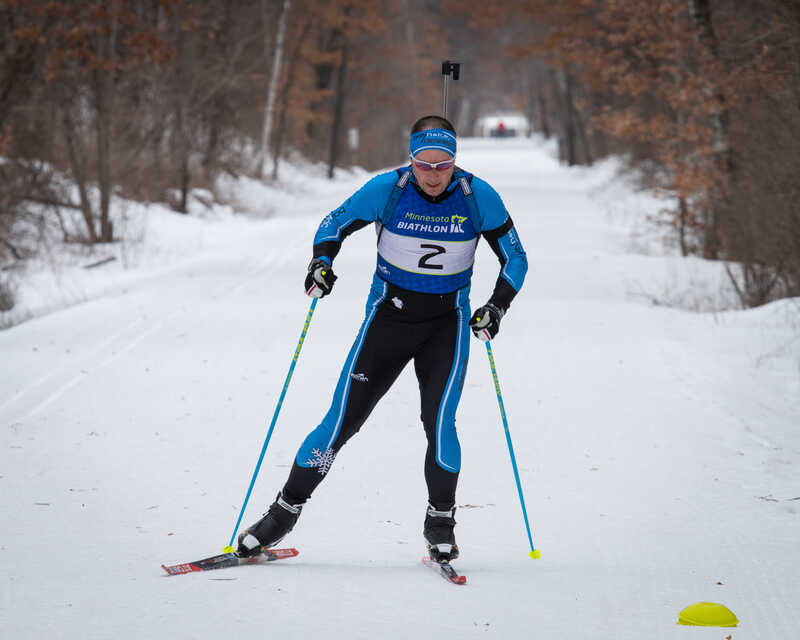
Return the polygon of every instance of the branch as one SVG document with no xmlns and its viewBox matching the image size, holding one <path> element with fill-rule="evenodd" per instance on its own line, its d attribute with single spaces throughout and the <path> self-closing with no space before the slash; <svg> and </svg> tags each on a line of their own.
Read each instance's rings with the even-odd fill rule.
<svg viewBox="0 0 800 640">
<path fill-rule="evenodd" d="M 82 206 L 69 202 L 64 202 L 57 200 L 43 197 L 29 196 L 22 195 L 21 200 L 59 208 L 68 208 L 78 210 L 82 210 Z"/>
<path fill-rule="evenodd" d="M 742 305 L 746 307 L 746 298 L 734 276 L 731 271 L 729 266 L 726 262 L 725 266 L 725 270 L 739 298 Z"/>
<path fill-rule="evenodd" d="M 22 260 L 23 258 L 22 254 L 10 242 L 4 238 L 0 238 L 0 243 L 7 248 L 16 260 Z"/>
</svg>

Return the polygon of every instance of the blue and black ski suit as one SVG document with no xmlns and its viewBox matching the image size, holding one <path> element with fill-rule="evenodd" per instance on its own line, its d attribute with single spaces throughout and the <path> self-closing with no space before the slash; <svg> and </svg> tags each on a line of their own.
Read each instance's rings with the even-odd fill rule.
<svg viewBox="0 0 800 640">
<path fill-rule="evenodd" d="M 332 264 L 345 237 L 374 222 L 377 232 L 377 265 L 366 307 L 366 314 L 341 373 L 327 415 L 302 443 L 283 491 L 284 499 L 294 504 L 304 503 L 328 472 L 339 449 L 355 434 L 409 361 L 413 360 L 421 394 L 421 416 L 428 444 L 424 469 L 431 505 L 444 511 L 453 507 L 460 464 L 460 447 L 455 426 L 455 416 L 463 385 L 469 353 L 470 284 L 478 236 L 484 235 L 502 265 L 490 302 L 505 311 L 523 284 L 528 261 L 511 219 L 498 194 L 488 183 L 457 168 L 446 191 L 433 199 L 417 185 L 410 166 L 376 176 L 322 221 L 314 238 L 313 255 Z"/>
</svg>

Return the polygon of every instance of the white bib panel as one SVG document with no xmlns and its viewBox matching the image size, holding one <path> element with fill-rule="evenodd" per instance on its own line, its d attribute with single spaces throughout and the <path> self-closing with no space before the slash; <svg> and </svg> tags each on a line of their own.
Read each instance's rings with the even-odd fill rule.
<svg viewBox="0 0 800 640">
<path fill-rule="evenodd" d="M 397 234 L 383 227 L 378 244 L 378 253 L 387 262 L 393 266 L 408 272 L 427 275 L 454 275 L 470 269 L 474 262 L 474 257 L 478 240 L 478 236 L 466 241 L 451 241 L 435 239 L 429 239 Z"/>
</svg>

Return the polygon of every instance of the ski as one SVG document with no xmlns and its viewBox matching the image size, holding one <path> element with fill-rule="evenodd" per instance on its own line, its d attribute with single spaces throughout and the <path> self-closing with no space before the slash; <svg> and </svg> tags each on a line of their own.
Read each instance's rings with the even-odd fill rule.
<svg viewBox="0 0 800 640">
<path fill-rule="evenodd" d="M 294 548 L 284 548 L 280 549 L 262 549 L 260 554 L 250 557 L 240 557 L 234 552 L 220 554 L 192 562 L 167 566 L 163 564 L 161 565 L 168 575 L 179 575 L 193 572 L 214 570 L 248 564 L 259 564 L 297 556 L 300 552 Z"/>
<path fill-rule="evenodd" d="M 437 562 L 426 556 L 422 558 L 422 564 L 436 572 L 445 579 L 453 584 L 460 585 L 465 585 L 467 581 L 466 576 L 460 575 L 454 569 L 449 562 Z"/>
</svg>

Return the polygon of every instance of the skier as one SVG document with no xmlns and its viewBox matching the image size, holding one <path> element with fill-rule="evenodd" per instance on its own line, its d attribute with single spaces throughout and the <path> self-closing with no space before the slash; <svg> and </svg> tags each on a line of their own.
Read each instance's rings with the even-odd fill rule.
<svg viewBox="0 0 800 640">
<path fill-rule="evenodd" d="M 345 237 L 374 222 L 377 230 L 377 265 L 366 307 L 366 315 L 340 375 L 331 406 L 321 423 L 306 437 L 295 458 L 287 481 L 264 516 L 238 536 L 238 555 L 255 556 L 262 547 L 272 547 L 294 528 L 303 506 L 331 468 L 338 450 L 355 434 L 409 361 L 413 359 L 421 396 L 421 416 L 428 443 L 424 471 L 429 494 L 423 532 L 432 560 L 445 563 L 459 556 L 454 534 L 455 497 L 460 465 L 460 447 L 455 426 L 455 415 L 465 376 L 469 349 L 468 326 L 481 341 L 496 337 L 502 319 L 523 283 L 528 262 L 513 223 L 498 194 L 488 183 L 455 166 L 457 142 L 454 126 L 441 116 L 424 116 L 413 125 L 409 146 L 410 165 L 376 176 L 323 220 L 314 237 L 313 254 L 304 283 L 307 295 L 320 298 L 330 294 L 337 277 L 331 267 Z M 502 264 L 492 295 L 470 318 L 469 295 L 475 249 L 482 233 Z"/>
</svg>

